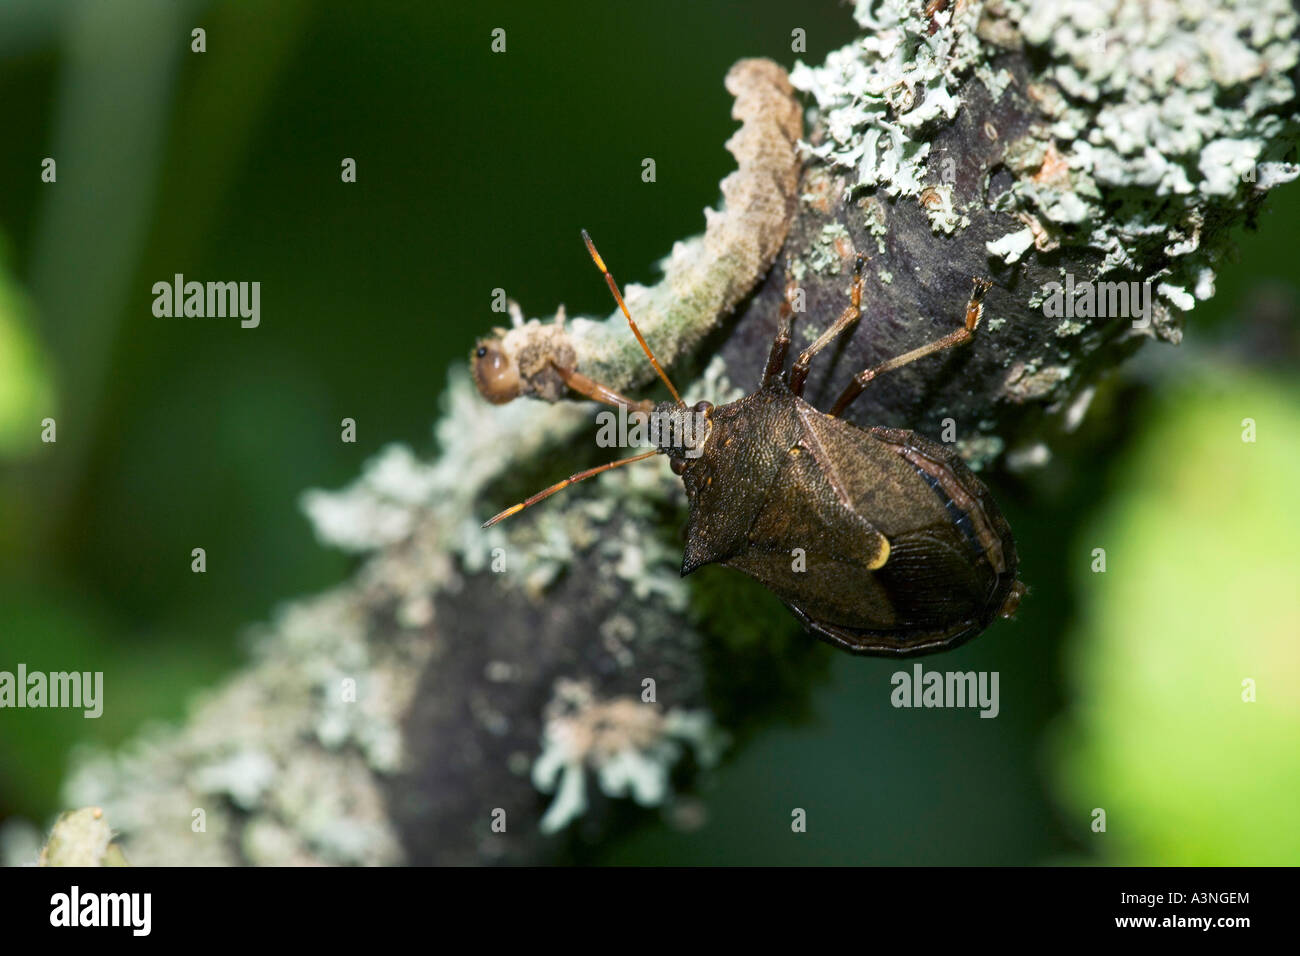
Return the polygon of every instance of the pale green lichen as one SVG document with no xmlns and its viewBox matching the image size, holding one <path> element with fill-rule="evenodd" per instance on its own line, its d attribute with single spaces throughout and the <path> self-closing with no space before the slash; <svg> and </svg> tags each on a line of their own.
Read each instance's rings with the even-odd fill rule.
<svg viewBox="0 0 1300 956">
<path fill-rule="evenodd" d="M 1293 70 L 1300 56 L 1294 10 L 1288 0 L 1237 0 L 1213 5 L 1193 0 L 1006 0 L 995 5 L 971 0 L 934 16 L 935 31 L 921 4 L 900 0 L 860 0 L 854 13 L 866 35 L 828 56 L 824 66 L 797 65 L 790 80 L 815 98 L 825 136 L 810 154 L 849 173 L 850 185 L 892 198 L 922 196 L 929 156 L 926 128 L 952 118 L 962 104 L 957 89 L 969 69 L 996 99 L 1004 94 L 1012 77 L 989 67 L 974 26 L 1004 36 L 1004 45 L 1027 43 L 1046 54 L 1044 67 L 1029 79 L 1027 91 L 1047 119 L 1006 149 L 1005 163 L 1016 179 L 993 203 L 1027 223 L 987 243 L 990 256 L 1012 265 L 1033 249 L 1055 249 L 1068 227 L 1070 242 L 1097 250 L 1104 258 L 1093 278 L 1120 269 L 1137 272 L 1160 289 L 1155 320 L 1146 334 L 1178 339 L 1170 308 L 1185 310 L 1213 293 L 1214 248 L 1206 247 L 1200 230 L 1212 213 L 1244 206 L 1252 195 L 1298 177 L 1300 166 L 1283 160 L 1299 129 L 1295 114 L 1277 115 L 1278 108 L 1294 102 Z M 937 232 L 954 233 L 966 224 L 961 212 L 931 190 L 925 207 Z M 1145 268 L 1152 239 L 1163 241 L 1168 262 L 1158 269 Z"/>
<path fill-rule="evenodd" d="M 636 466 L 607 472 L 594 479 L 594 494 L 572 494 L 548 507 L 534 508 L 529 520 L 484 529 L 468 504 L 459 521 L 450 521 L 453 531 L 447 547 L 461 558 L 465 572 L 476 573 L 492 568 L 495 557 L 504 562 L 503 587 L 522 586 L 531 594 L 540 595 L 572 564 L 579 550 L 596 544 L 611 561 L 607 566 L 626 582 L 637 599 L 662 598 L 669 609 L 684 609 L 688 591 L 679 576 L 680 551 L 665 546 L 652 534 L 635 534 L 625 523 L 623 535 L 609 539 L 603 529 L 616 518 L 653 522 L 655 508 L 665 501 L 686 505 L 680 480 L 671 473 L 665 460 L 655 459 Z M 722 405 L 743 395 L 745 391 L 729 383 L 722 358 L 715 355 L 699 378 L 683 394 L 688 405 L 704 399 Z M 575 403 L 569 409 L 590 423 L 593 404 Z M 468 390 L 467 380 L 458 372 L 453 378 L 453 391 Z M 450 519 L 455 515 L 440 507 L 438 511 Z M 459 452 L 453 448 L 444 457 L 454 458 Z M 316 497 L 317 506 L 326 499 Z"/>
<path fill-rule="evenodd" d="M 1037 361 L 1016 362 L 1007 374 L 1002 391 L 1005 397 L 1014 403 L 1022 403 L 1044 399 L 1052 395 L 1060 385 L 1074 375 L 1074 370 L 1068 365 L 1056 365 L 1041 367 Z"/>
<path fill-rule="evenodd" d="M 1000 456 L 1005 446 L 1004 440 L 996 435 L 977 435 L 966 438 L 960 439 L 956 442 L 956 448 L 967 465 L 974 471 L 979 471 L 986 467 Z"/>
<path fill-rule="evenodd" d="M 1211 212 L 1243 206 L 1253 194 L 1297 178 L 1300 168 L 1281 159 L 1296 141 L 1297 116 L 1275 113 L 1296 97 L 1291 72 L 1300 58 L 1296 12 L 1287 0 L 1233 0 L 1212 4 L 1190 0 L 1152 0 L 1141 4 L 1119 0 L 1005 0 L 1001 10 L 1027 43 L 1046 54 L 1046 65 L 1028 86 L 1050 123 L 1008 149 L 1007 163 L 1018 175 L 1011 188 L 997 197 L 996 208 L 1031 216 L 1047 230 L 1075 227 L 1074 241 L 1104 254 L 1097 276 L 1119 269 L 1135 271 L 1157 285 L 1165 304 L 1184 311 L 1213 293 L 1213 250 L 1204 247 L 1200 230 Z M 1018 230 L 988 244 L 989 254 L 1013 264 L 1029 249 L 1033 236 Z M 1157 271 L 1143 268 L 1150 258 L 1143 253 L 1154 238 L 1164 239 L 1170 263 Z M 1177 338 L 1164 317 L 1152 325 L 1156 334 Z"/>
<path fill-rule="evenodd" d="M 363 613 L 349 589 L 339 590 L 285 606 L 256 642 L 257 669 L 234 677 L 195 702 L 184 731 L 153 726 L 116 753 L 87 747 L 76 756 L 62 795 L 67 803 L 100 805 L 121 831 L 132 862 L 147 865 L 234 865 L 240 863 L 287 865 L 318 863 L 394 864 L 404 861 L 379 785 L 383 776 L 396 772 L 402 764 L 401 725 L 431 647 L 418 633 L 381 644 L 367 641 Z"/>
<path fill-rule="evenodd" d="M 930 221 L 932 230 L 936 233 L 952 234 L 959 229 L 963 229 L 971 223 L 969 217 L 957 211 L 954 205 L 952 185 L 940 184 L 926 188 L 922 195 L 922 205 Z"/>
<path fill-rule="evenodd" d="M 715 355 L 710 361 L 699 378 L 684 393 L 684 401 L 689 405 L 705 399 L 716 405 L 726 404 L 737 400 L 747 395 L 747 390 L 740 385 L 731 381 L 726 371 L 726 364 L 721 356 Z"/>
<path fill-rule="evenodd" d="M 888 233 L 887 216 L 883 205 L 877 197 L 868 195 L 858 201 L 858 205 L 864 212 L 863 220 L 869 233 L 874 237 L 878 254 L 886 254 L 886 246 L 885 239 Z"/>
<path fill-rule="evenodd" d="M 923 13 L 923 5 L 903 0 L 859 1 L 854 14 L 865 34 L 849 46 L 829 54 L 824 65 L 815 68 L 799 62 L 791 73 L 791 82 L 815 98 L 826 135 L 824 141 L 808 150 L 817 158 L 850 171 L 852 188 L 873 189 L 890 198 L 919 196 L 923 188 L 930 145 L 921 132 L 935 123 L 953 119 L 962 102 L 956 92 L 961 74 L 978 62 L 980 45 L 973 26 L 978 22 L 980 4 L 965 3 L 937 14 L 934 21 L 947 28 L 955 15 L 960 21 L 953 29 L 942 28 L 930 33 L 930 18 Z"/>
<path fill-rule="evenodd" d="M 309 491 L 301 502 L 321 541 L 356 552 L 374 552 L 360 576 L 366 592 L 397 599 L 400 620 L 415 628 L 428 622 L 434 596 L 456 573 L 448 556 L 459 557 L 465 572 L 477 573 L 490 567 L 497 553 L 504 556 L 510 582 L 522 582 L 535 594 L 545 589 L 572 559 L 570 517 L 548 508 L 538 511 L 539 521 L 482 530 L 481 498 L 487 485 L 517 465 L 533 459 L 572 436 L 591 420 L 590 406 L 578 402 L 549 404 L 527 400 L 496 407 L 483 401 L 463 364 L 452 367 L 443 401 L 444 413 L 435 429 L 441 452 L 430 462 L 421 461 L 405 446 L 391 445 L 365 466 L 359 480 L 339 491 Z M 522 544 L 514 535 L 527 534 Z"/>
<path fill-rule="evenodd" d="M 845 226 L 835 221 L 822 227 L 808 254 L 808 265 L 817 273 L 835 272 L 839 270 L 845 258 L 841 249 L 851 248 L 852 240 Z"/>
<path fill-rule="evenodd" d="M 1007 234 L 997 240 L 991 241 L 986 244 L 989 254 L 1009 264 L 1015 264 L 1034 244 L 1033 231 L 1029 227 Z"/>
<path fill-rule="evenodd" d="M 588 807 L 586 774 L 592 772 L 601 791 L 612 798 L 630 797 L 643 806 L 663 805 L 670 797 L 669 774 L 689 745 L 700 767 L 713 767 L 726 744 L 726 735 L 717 729 L 708 712 L 668 709 L 631 697 L 598 700 L 586 682 L 559 680 L 547 708 L 542 750 L 532 766 L 532 781 L 540 791 L 556 795 L 538 825 L 543 833 L 555 833 L 583 814 Z"/>
<path fill-rule="evenodd" d="M 1014 79 L 1010 71 L 1003 69 L 995 71 L 987 64 L 981 63 L 975 67 L 974 74 L 981 81 L 988 91 L 991 98 L 995 101 L 999 99 Z"/>
<path fill-rule="evenodd" d="M 646 806 L 663 804 L 669 797 L 668 774 L 683 754 L 682 743 L 691 745 L 701 766 L 715 764 L 724 739 L 707 710 L 662 710 L 630 697 L 596 702 L 587 683 L 561 680 L 546 712 L 541 752 L 533 763 L 532 780 L 540 791 L 556 795 L 539 825 L 547 834 L 562 828 L 587 810 L 586 772 L 592 771 L 602 792 L 611 797 L 629 797 Z M 641 606 L 652 606 L 679 613 L 686 610 L 690 593 L 679 573 L 681 552 L 649 531 L 655 506 L 672 501 L 684 509 L 685 497 L 680 482 L 658 458 L 654 463 L 605 473 L 593 496 L 567 504 L 568 529 L 581 540 L 597 540 L 601 572 L 617 578 Z M 637 644 L 647 623 L 638 615 L 617 612 L 599 626 L 606 647 L 625 670 L 635 667 Z M 728 380 L 722 358 L 715 356 L 695 383 L 683 395 L 688 405 L 704 399 L 722 405 L 741 397 L 745 391 Z M 605 525 L 598 537 L 594 526 Z"/>
<path fill-rule="evenodd" d="M 458 537 L 467 523 L 477 532 L 479 522 L 473 520 L 474 505 L 486 484 L 514 465 L 571 436 L 590 416 L 580 403 L 547 404 L 521 401 L 502 406 L 487 405 L 477 393 L 463 364 L 452 367 L 443 401 L 444 413 L 435 429 L 441 453 L 431 462 L 421 462 L 407 446 L 391 445 L 364 466 L 360 479 L 341 491 L 308 491 L 301 502 L 321 542 L 353 552 L 373 551 L 407 539 L 422 521 L 432 521 Z M 479 544 L 483 536 L 473 534 Z"/>
</svg>

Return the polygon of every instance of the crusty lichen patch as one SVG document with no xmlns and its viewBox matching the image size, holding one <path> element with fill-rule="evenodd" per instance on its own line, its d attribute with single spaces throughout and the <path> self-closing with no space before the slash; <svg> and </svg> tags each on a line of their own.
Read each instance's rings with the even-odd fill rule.
<svg viewBox="0 0 1300 956">
<path fill-rule="evenodd" d="M 1016 362 L 1010 369 L 1005 380 L 1004 395 L 1011 401 L 1018 403 L 1042 400 L 1052 395 L 1060 384 L 1071 376 L 1072 372 L 1068 366 L 1058 365 L 1039 368 L 1035 363 Z"/>
<path fill-rule="evenodd" d="M 815 68 L 799 63 L 791 74 L 793 85 L 814 95 L 826 134 L 811 155 L 851 172 L 850 183 L 891 198 L 919 197 L 938 232 L 953 233 L 967 223 L 928 173 L 927 126 L 951 119 L 961 106 L 960 79 L 970 68 L 996 99 L 1012 80 L 983 61 L 980 37 L 1008 48 L 1026 44 L 1045 54 L 1045 67 L 1030 79 L 1027 91 L 1048 120 L 1006 148 L 1006 163 L 1016 179 L 994 199 L 994 207 L 1014 214 L 1025 224 L 987 243 L 990 256 L 1013 265 L 1032 249 L 1054 249 L 1063 238 L 1101 253 L 1103 262 L 1091 279 L 1122 269 L 1154 284 L 1161 297 L 1152 326 L 1137 332 L 1177 340 L 1179 332 L 1170 310 L 1185 311 L 1212 293 L 1216 248 L 1206 246 L 1202 232 L 1212 214 L 1243 207 L 1254 195 L 1297 177 L 1300 167 L 1287 159 L 1297 137 L 1292 72 L 1300 56 L 1295 11 L 1288 0 L 1248 0 L 1211 4 L 1188 0 L 1003 0 L 952 4 L 932 18 L 910 0 L 859 0 L 855 15 L 865 35 Z M 1148 269 L 1152 241 L 1163 242 L 1166 262 Z"/>
<path fill-rule="evenodd" d="M 1179 341 L 1180 315 L 1214 292 L 1214 271 L 1227 239 L 1209 224 L 1240 217 L 1267 190 L 1300 176 L 1294 153 L 1298 130 L 1294 69 L 1300 57 L 1296 12 L 1289 0 L 1239 0 L 1212 4 L 1191 0 L 968 0 L 927 15 L 927 5 L 903 0 L 859 0 L 854 11 L 864 35 L 816 67 L 798 63 L 790 81 L 815 99 L 821 135 L 810 154 L 842 172 L 866 212 L 883 200 L 915 199 L 923 206 L 936 233 L 956 235 L 970 223 L 929 149 L 935 126 L 952 120 L 964 105 L 962 84 L 971 75 L 998 101 L 1018 79 L 988 61 L 1003 50 L 1030 48 L 1034 54 L 1023 91 L 1043 118 L 1005 148 L 1003 163 L 1012 180 L 991 199 L 992 209 L 1010 213 L 1018 224 L 985 243 L 990 258 L 1012 267 L 1031 254 L 1061 248 L 1095 253 L 1099 264 L 1080 280 L 1121 273 L 1129 280 L 1150 282 L 1157 294 L 1150 323 L 1123 332 Z M 876 219 L 868 214 L 865 223 L 875 233 Z"/>
<path fill-rule="evenodd" d="M 1104 257 L 1095 277 L 1122 270 L 1154 284 L 1161 299 L 1150 333 L 1177 340 L 1177 324 L 1167 318 L 1171 308 L 1184 312 L 1211 294 L 1218 247 L 1205 243 L 1204 224 L 1231 208 L 1239 210 L 1264 191 L 1300 176 L 1300 167 L 1285 159 L 1294 149 L 1297 129 L 1292 72 L 1300 55 L 1296 13 L 1289 0 L 1240 0 L 1210 4 L 1188 0 L 1002 0 L 1000 10 L 1028 45 L 1046 55 L 1046 67 L 1032 79 L 1029 91 L 1049 120 L 1006 154 L 1016 181 L 996 199 L 997 208 L 1030 216 L 1051 234 L 1094 249 Z M 1029 248 L 1035 236 L 1027 227 L 989 243 L 989 253 L 1013 264 Z M 1157 269 L 1148 269 L 1151 242 L 1162 242 L 1166 261 Z"/>
<path fill-rule="evenodd" d="M 286 606 L 260 639 L 256 653 L 259 668 L 236 676 L 196 701 L 184 731 L 154 726 L 120 751 L 85 750 L 78 756 L 63 793 L 67 803 L 100 805 L 120 831 L 131 862 L 140 865 L 292 865 L 318 863 L 391 864 L 404 862 L 402 852 L 388 815 L 379 782 L 402 765 L 400 725 L 430 647 L 416 631 L 390 642 L 369 641 L 362 609 L 346 588 Z"/>
<path fill-rule="evenodd" d="M 815 68 L 799 62 L 791 73 L 791 83 L 814 96 L 826 135 L 820 144 L 808 147 L 814 157 L 850 171 L 853 188 L 872 189 L 891 198 L 920 196 L 925 182 L 930 145 L 924 131 L 934 124 L 952 120 L 962 103 L 957 91 L 961 75 L 977 63 L 980 45 L 974 31 L 981 4 L 958 3 L 932 17 L 925 15 L 922 4 L 903 0 L 859 1 L 854 15 L 864 30 L 862 37 L 849 46 L 829 54 L 824 65 Z M 932 22 L 941 27 L 931 31 Z"/>
<path fill-rule="evenodd" d="M 546 708 L 542 751 L 532 766 L 532 779 L 538 790 L 556 795 L 538 825 L 544 833 L 556 833 L 587 810 L 587 772 L 591 771 L 601 791 L 611 797 L 630 797 L 643 806 L 659 806 L 670 798 L 669 773 L 684 754 L 683 744 L 689 746 L 702 767 L 715 765 L 725 740 L 706 711 L 665 710 L 654 703 L 628 696 L 598 700 L 587 683 L 560 679 Z"/>
<path fill-rule="evenodd" d="M 930 221 L 932 230 L 936 233 L 951 234 L 959 229 L 963 229 L 970 224 L 970 218 L 963 213 L 958 212 L 954 205 L 953 190 L 950 184 L 941 183 L 937 185 L 925 187 L 920 194 L 920 202 Z"/>
</svg>

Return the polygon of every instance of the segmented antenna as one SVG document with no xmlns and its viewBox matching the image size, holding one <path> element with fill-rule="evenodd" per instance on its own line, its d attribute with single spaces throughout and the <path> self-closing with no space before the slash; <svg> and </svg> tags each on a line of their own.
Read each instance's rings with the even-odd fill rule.
<svg viewBox="0 0 1300 956">
<path fill-rule="evenodd" d="M 605 464 L 573 475 L 532 496 L 527 499 L 504 510 L 486 522 L 481 526 L 485 529 L 566 488 L 570 485 L 611 469 L 643 460 L 659 453 L 658 448 L 626 459 Z"/>
<path fill-rule="evenodd" d="M 627 320 L 634 335 L 657 373 L 667 387 L 677 405 L 684 405 L 682 399 L 651 350 L 632 317 L 624 302 L 616 283 L 596 249 L 586 230 L 582 229 L 581 234 L 594 263 L 602 273 L 617 303 Z"/>
</svg>

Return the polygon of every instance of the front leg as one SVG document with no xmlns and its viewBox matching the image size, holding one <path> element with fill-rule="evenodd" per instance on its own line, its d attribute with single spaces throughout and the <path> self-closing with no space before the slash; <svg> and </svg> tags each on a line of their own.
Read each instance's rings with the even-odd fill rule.
<svg viewBox="0 0 1300 956">
<path fill-rule="evenodd" d="M 778 317 L 778 331 L 772 345 L 760 388 L 768 384 L 781 375 L 791 340 L 791 332 L 793 311 L 791 297 L 797 288 L 792 277 L 787 273 L 784 294 Z"/>
</svg>

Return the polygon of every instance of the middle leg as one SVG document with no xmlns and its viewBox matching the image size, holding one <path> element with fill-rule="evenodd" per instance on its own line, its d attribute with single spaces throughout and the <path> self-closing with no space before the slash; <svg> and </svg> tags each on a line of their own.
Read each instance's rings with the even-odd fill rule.
<svg viewBox="0 0 1300 956">
<path fill-rule="evenodd" d="M 857 398 L 871 381 L 880 374 L 893 370 L 940 351 L 968 343 L 973 339 L 983 312 L 983 298 L 992 285 L 987 279 L 974 278 L 972 292 L 968 302 L 963 327 L 939 339 L 860 372 L 843 391 L 828 414 L 837 418 Z"/>
</svg>

